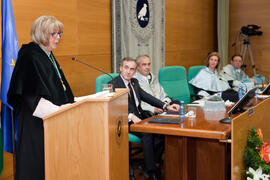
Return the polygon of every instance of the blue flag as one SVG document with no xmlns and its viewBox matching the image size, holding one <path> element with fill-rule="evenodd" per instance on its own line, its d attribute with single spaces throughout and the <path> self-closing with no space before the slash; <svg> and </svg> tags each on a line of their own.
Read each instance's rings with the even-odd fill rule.
<svg viewBox="0 0 270 180">
<path fill-rule="evenodd" d="M 18 49 L 19 51 L 18 45 L 15 25 L 12 5 L 11 0 L 1 0 L 2 26 L 2 59 L 1 94 L 1 99 L 2 103 L 1 110 L 1 119 L 2 123 L 1 124 L 3 140 L 3 149 L 8 152 L 13 152 L 12 133 L 11 110 L 12 110 L 11 106 L 7 102 L 7 94 L 9 87 L 10 81 L 15 64 L 17 57 Z"/>
</svg>

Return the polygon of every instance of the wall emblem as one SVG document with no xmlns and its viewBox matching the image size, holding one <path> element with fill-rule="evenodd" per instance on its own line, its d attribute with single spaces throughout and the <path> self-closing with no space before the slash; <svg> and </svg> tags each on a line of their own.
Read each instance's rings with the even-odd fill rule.
<svg viewBox="0 0 270 180">
<path fill-rule="evenodd" d="M 137 13 L 137 18 L 139 25 L 143 28 L 144 28 L 148 25 L 149 19 L 149 5 L 147 0 L 139 0 L 137 3 L 136 11 Z"/>
<path fill-rule="evenodd" d="M 123 120 L 124 119 L 120 118 L 116 120 L 116 124 L 115 133 L 116 142 L 119 146 L 121 143 L 123 135 L 122 137 L 122 135 L 123 131 L 122 133 L 123 127 Z"/>
<path fill-rule="evenodd" d="M 131 28 L 136 38 L 138 39 L 140 45 L 141 44 L 148 44 L 148 40 L 152 37 L 153 33 L 153 13 L 152 0 L 140 0 L 136 1 L 132 1 L 131 3 L 130 10 L 130 16 Z"/>
</svg>

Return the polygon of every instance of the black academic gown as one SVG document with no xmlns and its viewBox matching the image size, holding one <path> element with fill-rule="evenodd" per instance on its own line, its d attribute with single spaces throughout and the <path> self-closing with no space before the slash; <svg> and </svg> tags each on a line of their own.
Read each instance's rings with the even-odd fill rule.
<svg viewBox="0 0 270 180">
<path fill-rule="evenodd" d="M 74 97 L 62 71 L 60 68 L 58 63 L 56 62 L 66 89 L 65 91 L 55 68 L 45 52 L 40 48 L 38 44 L 31 42 L 31 43 L 23 45 L 18 54 L 18 58 L 13 73 L 8 94 L 8 102 L 14 109 L 15 114 L 18 118 L 18 139 L 16 151 L 16 169 L 15 180 L 40 180 L 44 179 L 44 132 L 42 119 L 35 117 L 32 115 L 41 97 L 42 97 L 50 101 L 56 105 L 61 105 L 74 102 Z"/>
</svg>

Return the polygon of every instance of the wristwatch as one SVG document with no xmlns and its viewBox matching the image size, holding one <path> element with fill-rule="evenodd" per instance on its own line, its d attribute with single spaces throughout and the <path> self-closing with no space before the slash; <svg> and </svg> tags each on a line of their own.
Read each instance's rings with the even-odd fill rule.
<svg viewBox="0 0 270 180">
<path fill-rule="evenodd" d="M 163 107 L 163 110 L 166 111 L 168 106 L 170 105 L 167 103 L 165 103 Z"/>
</svg>

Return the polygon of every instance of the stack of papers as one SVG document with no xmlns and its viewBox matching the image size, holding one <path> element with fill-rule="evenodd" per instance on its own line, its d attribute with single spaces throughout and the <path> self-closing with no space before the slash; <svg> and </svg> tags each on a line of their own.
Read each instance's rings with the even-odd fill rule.
<svg viewBox="0 0 270 180">
<path fill-rule="evenodd" d="M 179 112 L 164 112 L 160 115 L 166 116 L 175 117 L 179 117 Z"/>
<path fill-rule="evenodd" d="M 259 98 L 265 99 L 269 97 L 270 97 L 270 95 L 257 94 L 256 97 Z"/>
<path fill-rule="evenodd" d="M 194 106 L 203 107 L 205 104 L 205 100 L 198 100 L 196 101 L 195 101 L 189 104 L 186 105 L 188 106 Z"/>
</svg>

